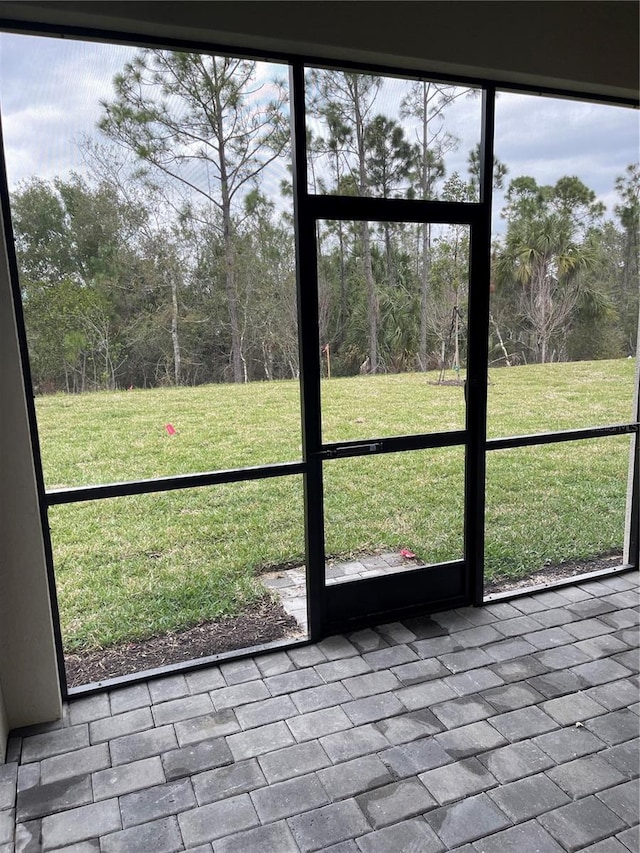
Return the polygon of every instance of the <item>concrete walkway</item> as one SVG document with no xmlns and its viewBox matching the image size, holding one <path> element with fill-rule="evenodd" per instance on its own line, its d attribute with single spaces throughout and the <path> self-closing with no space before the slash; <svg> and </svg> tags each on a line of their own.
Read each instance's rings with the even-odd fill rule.
<svg viewBox="0 0 640 853">
<path fill-rule="evenodd" d="M 377 576 L 407 571 L 418 567 L 422 564 L 397 552 L 386 552 L 346 562 L 329 563 L 325 570 L 325 581 L 327 586 Z M 295 618 L 305 636 L 308 629 L 306 591 L 306 572 L 303 566 L 260 574 L 260 580 L 270 591 L 278 595 L 281 604 L 286 613 Z"/>
<path fill-rule="evenodd" d="M 320 644 L 258 656 L 73 701 L 58 725 L 13 734 L 8 763 L 0 768 L 0 853 L 16 852 L 171 853 L 187 849 L 201 853 L 434 853 L 450 849 L 463 853 L 557 853 L 580 850 L 602 853 L 638 851 L 639 692 L 638 687 L 638 576 L 629 574 L 474 609 L 458 610 L 327 639 Z"/>
</svg>

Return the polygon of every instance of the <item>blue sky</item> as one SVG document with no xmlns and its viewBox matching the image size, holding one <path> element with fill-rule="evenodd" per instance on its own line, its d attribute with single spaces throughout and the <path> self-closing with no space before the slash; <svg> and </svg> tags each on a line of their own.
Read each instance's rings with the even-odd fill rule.
<svg viewBox="0 0 640 853">
<path fill-rule="evenodd" d="M 2 34 L 0 38 L 0 92 L 7 167 L 11 186 L 34 175 L 48 179 L 84 169 L 78 143 L 83 134 L 95 135 L 95 125 L 101 113 L 100 100 L 111 97 L 113 77 L 136 52 L 133 48 L 56 39 Z M 504 92 L 499 95 L 496 113 L 496 155 L 509 166 L 508 179 L 525 174 L 533 175 L 541 183 L 552 183 L 564 175 L 576 175 L 596 192 L 611 213 L 616 200 L 613 186 L 615 177 L 623 172 L 627 164 L 639 160 L 640 135 L 639 112 L 625 108 Z M 460 98 L 447 116 L 447 128 L 462 139 L 458 150 L 447 155 L 447 171 L 459 170 L 465 177 L 467 153 L 479 137 L 479 99 Z M 393 84 L 387 85 L 375 107 L 396 118 L 399 98 Z M 283 68 L 265 65 L 263 73 L 283 74 Z M 496 204 L 498 210 L 502 201 L 499 193 Z M 412 127 L 405 123 L 409 136 Z M 273 180 L 274 193 L 278 182 Z"/>
</svg>

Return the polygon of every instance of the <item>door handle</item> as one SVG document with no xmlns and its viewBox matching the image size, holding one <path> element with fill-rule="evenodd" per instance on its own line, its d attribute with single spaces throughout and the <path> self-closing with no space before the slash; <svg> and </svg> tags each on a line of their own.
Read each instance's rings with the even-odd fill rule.
<svg viewBox="0 0 640 853">
<path fill-rule="evenodd" d="M 325 450 L 323 455 L 327 458 L 336 458 L 340 456 L 350 455 L 363 455 L 366 453 L 372 453 L 379 452 L 384 444 L 380 441 L 373 441 L 356 444 L 352 444 Z"/>
</svg>

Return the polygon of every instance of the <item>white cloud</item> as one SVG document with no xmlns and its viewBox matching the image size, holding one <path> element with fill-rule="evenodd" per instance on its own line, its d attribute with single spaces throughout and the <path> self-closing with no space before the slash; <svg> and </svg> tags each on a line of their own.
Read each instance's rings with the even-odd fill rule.
<svg viewBox="0 0 640 853">
<path fill-rule="evenodd" d="M 74 170 L 83 171 L 82 158 L 77 144 L 83 133 L 93 133 L 101 111 L 100 100 L 110 97 L 113 76 L 135 52 L 132 48 L 58 39 L 2 34 L 0 38 L 0 86 L 3 128 L 8 176 L 11 186 L 35 174 L 47 180 Z"/>
<path fill-rule="evenodd" d="M 554 183 L 564 175 L 576 175 L 599 195 L 611 190 L 616 175 L 622 173 L 627 164 L 638 159 L 639 132 L 637 111 L 621 107 L 523 95 L 503 94 L 498 100 L 496 110 L 496 155 L 509 165 L 511 177 L 522 174 L 532 175 L 540 183 Z"/>
<path fill-rule="evenodd" d="M 8 175 L 12 185 L 36 173 L 46 179 L 84 169 L 78 143 L 83 134 L 93 134 L 101 112 L 100 101 L 111 98 L 113 76 L 136 54 L 136 48 L 59 39 L 2 34 L 0 38 L 0 88 Z M 611 208 L 615 202 L 614 179 L 629 163 L 638 159 L 639 138 L 638 113 L 626 108 L 501 92 L 497 100 L 496 153 L 509 167 L 507 181 L 521 174 L 532 174 L 539 183 L 553 183 L 565 174 L 578 175 Z M 480 99 L 460 98 L 452 105 L 446 116 L 447 129 L 461 139 L 458 151 L 447 154 L 447 173 L 457 170 L 464 177 L 467 173 L 467 155 L 480 139 Z M 407 82 L 388 79 L 375 108 L 397 119 Z M 257 85 L 264 84 L 264 96 L 271 92 L 270 80 L 277 76 L 286 79 L 286 67 L 265 63 L 258 66 Z M 265 181 L 276 195 L 280 174 L 273 175 Z M 411 120 L 403 120 L 406 131 L 411 134 Z M 496 209 L 501 203 L 500 193 L 496 194 Z"/>
</svg>

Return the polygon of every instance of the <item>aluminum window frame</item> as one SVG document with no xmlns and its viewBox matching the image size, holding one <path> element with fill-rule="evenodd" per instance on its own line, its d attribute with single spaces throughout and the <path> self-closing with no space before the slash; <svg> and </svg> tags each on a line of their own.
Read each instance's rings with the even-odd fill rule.
<svg viewBox="0 0 640 853">
<path fill-rule="evenodd" d="M 15 309 L 43 537 L 61 687 L 64 698 L 205 666 L 215 661 L 301 644 L 277 643 L 197 660 L 71 689 L 67 687 L 48 516 L 50 506 L 292 475 L 303 475 L 307 564 L 308 643 L 316 641 L 326 634 L 327 624 L 324 572 L 324 515 L 322 496 L 322 463 L 333 454 L 361 455 L 362 440 L 335 445 L 322 442 L 317 305 L 317 278 L 314 224 L 317 219 L 328 218 L 404 221 L 458 222 L 472 225 L 470 266 L 477 274 L 469 289 L 469 363 L 474 366 L 467 379 L 466 427 L 456 432 L 380 439 L 380 453 L 465 444 L 465 557 L 468 603 L 478 606 L 488 600 L 507 599 L 531 593 L 532 587 L 485 598 L 483 572 L 486 453 L 496 450 L 632 433 L 625 550 L 626 561 L 615 573 L 639 568 L 640 397 L 636 370 L 634 421 L 609 426 L 487 439 L 487 385 L 492 182 L 496 90 L 542 94 L 563 99 L 638 108 L 638 100 L 551 87 L 503 83 L 489 78 L 431 72 L 425 67 L 412 69 L 347 61 L 196 40 L 159 38 L 144 34 L 0 19 L 0 31 L 35 36 L 68 38 L 92 42 L 207 53 L 279 63 L 289 67 L 292 134 L 302 446 L 302 461 L 59 489 L 45 489 L 26 335 L 12 231 L 2 134 L 0 129 L 0 193 L 8 247 L 8 262 Z M 310 66 L 467 86 L 482 90 L 480 201 L 463 203 L 314 195 L 308 192 L 304 97 L 305 69 Z M 585 581 L 585 575 L 555 584 L 561 586 Z M 612 573 L 606 569 L 592 574 L 593 578 Z"/>
</svg>

